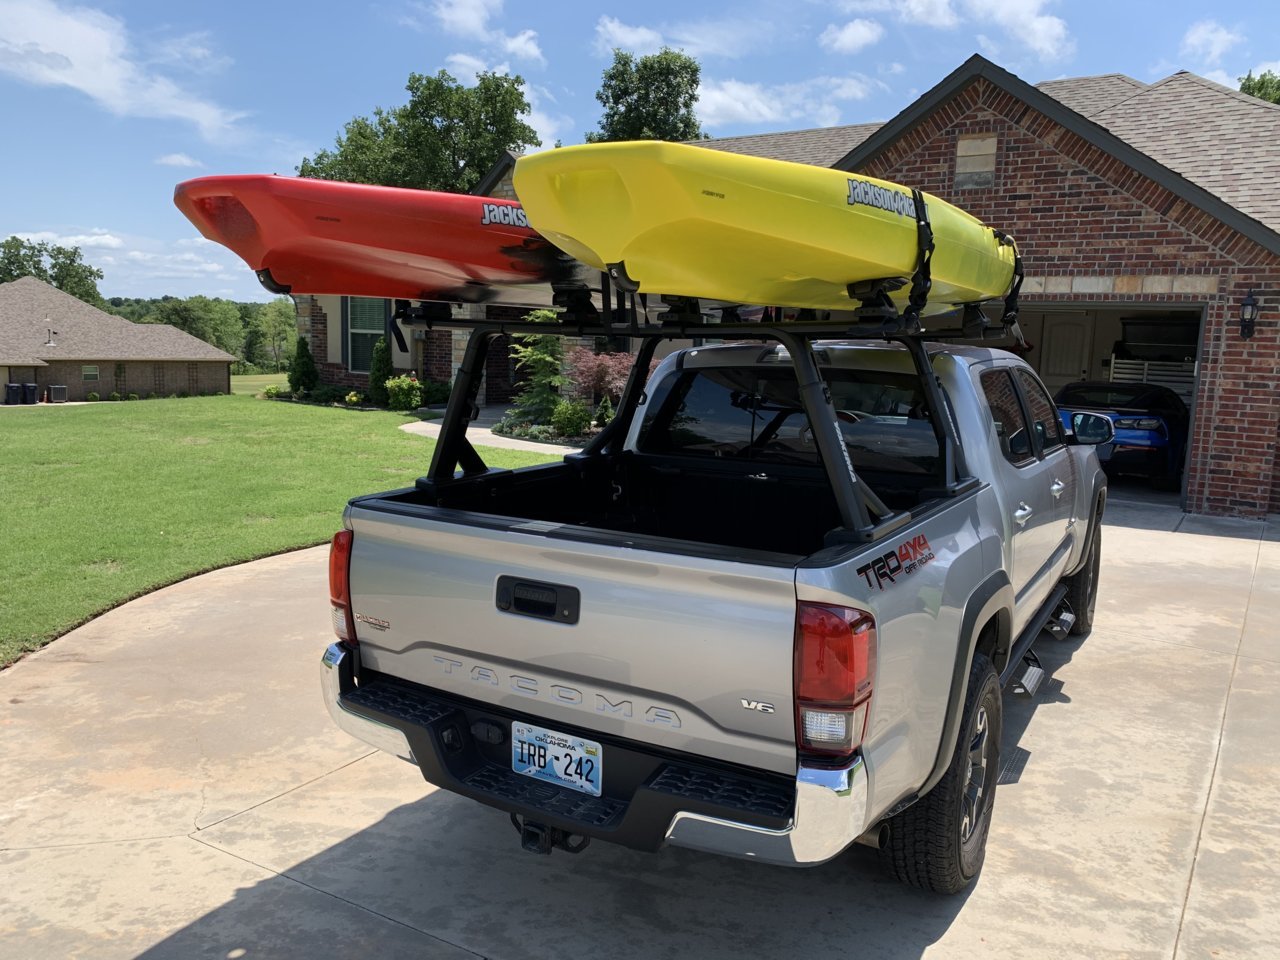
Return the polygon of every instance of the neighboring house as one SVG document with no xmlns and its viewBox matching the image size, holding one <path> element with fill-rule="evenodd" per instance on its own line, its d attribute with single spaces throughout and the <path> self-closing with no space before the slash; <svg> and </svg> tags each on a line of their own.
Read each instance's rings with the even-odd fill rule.
<svg viewBox="0 0 1280 960">
<path fill-rule="evenodd" d="M 0 383 L 36 383 L 41 399 L 51 385 L 65 385 L 68 400 L 82 400 L 92 391 L 104 398 L 111 393 L 149 395 L 229 393 L 231 355 L 169 325 L 135 323 L 104 312 L 41 281 L 28 277 L 0 285 Z"/>
</svg>

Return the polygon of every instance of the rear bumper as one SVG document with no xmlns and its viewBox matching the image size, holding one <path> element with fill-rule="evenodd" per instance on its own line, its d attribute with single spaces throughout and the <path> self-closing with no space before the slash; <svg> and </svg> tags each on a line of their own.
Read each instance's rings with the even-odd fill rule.
<svg viewBox="0 0 1280 960">
<path fill-rule="evenodd" d="M 418 686 L 384 678 L 355 686 L 355 653 L 345 644 L 333 643 L 322 656 L 321 683 L 326 706 L 335 724 L 359 740 L 417 764 L 428 781 L 486 804 L 573 834 L 601 839 L 648 851 L 668 844 L 788 866 L 816 865 L 835 857 L 866 831 L 867 775 L 861 756 L 839 770 L 800 766 L 794 779 L 692 760 L 625 741 L 612 742 L 589 730 L 582 733 L 603 742 L 612 767 L 606 769 L 605 795 L 594 798 L 511 772 L 508 745 L 480 743 L 472 733 L 478 724 L 508 730 L 513 713 L 453 699 Z"/>
</svg>

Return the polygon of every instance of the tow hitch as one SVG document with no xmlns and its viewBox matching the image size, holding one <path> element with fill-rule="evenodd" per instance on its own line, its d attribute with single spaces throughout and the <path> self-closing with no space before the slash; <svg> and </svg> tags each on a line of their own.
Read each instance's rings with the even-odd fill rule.
<svg viewBox="0 0 1280 960">
<path fill-rule="evenodd" d="M 513 813 L 510 817 L 512 824 L 520 835 L 522 848 L 533 853 L 548 855 L 552 852 L 553 847 L 557 847 L 567 852 L 575 854 L 579 853 L 589 845 L 590 837 L 580 836 L 577 843 L 571 842 L 575 835 L 543 824 L 530 821 L 526 818 L 522 822 L 519 816 Z"/>
</svg>

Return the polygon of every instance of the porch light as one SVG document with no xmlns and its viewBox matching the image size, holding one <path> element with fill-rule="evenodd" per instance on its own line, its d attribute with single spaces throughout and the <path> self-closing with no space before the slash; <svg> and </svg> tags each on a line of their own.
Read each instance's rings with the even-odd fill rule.
<svg viewBox="0 0 1280 960">
<path fill-rule="evenodd" d="M 1248 294 L 1241 302 L 1240 311 L 1240 334 L 1242 339 L 1249 340 L 1254 334 L 1259 311 L 1257 300 L 1254 296 L 1251 288 Z"/>
</svg>

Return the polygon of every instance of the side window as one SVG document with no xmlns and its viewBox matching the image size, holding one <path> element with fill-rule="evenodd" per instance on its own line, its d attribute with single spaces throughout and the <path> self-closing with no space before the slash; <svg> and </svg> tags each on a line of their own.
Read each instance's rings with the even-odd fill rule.
<svg viewBox="0 0 1280 960">
<path fill-rule="evenodd" d="M 1037 379 L 1022 369 L 1015 369 L 1015 374 L 1027 400 L 1032 422 L 1032 427 L 1042 451 L 1047 454 L 1065 445 L 1064 432 L 1056 410 L 1046 391 Z"/>
<path fill-rule="evenodd" d="M 980 380 L 983 391 L 989 405 L 1003 454 L 1010 463 L 1021 465 L 1031 460 L 1033 456 L 1029 430 L 1009 372 L 1003 368 L 982 372 Z"/>
</svg>

